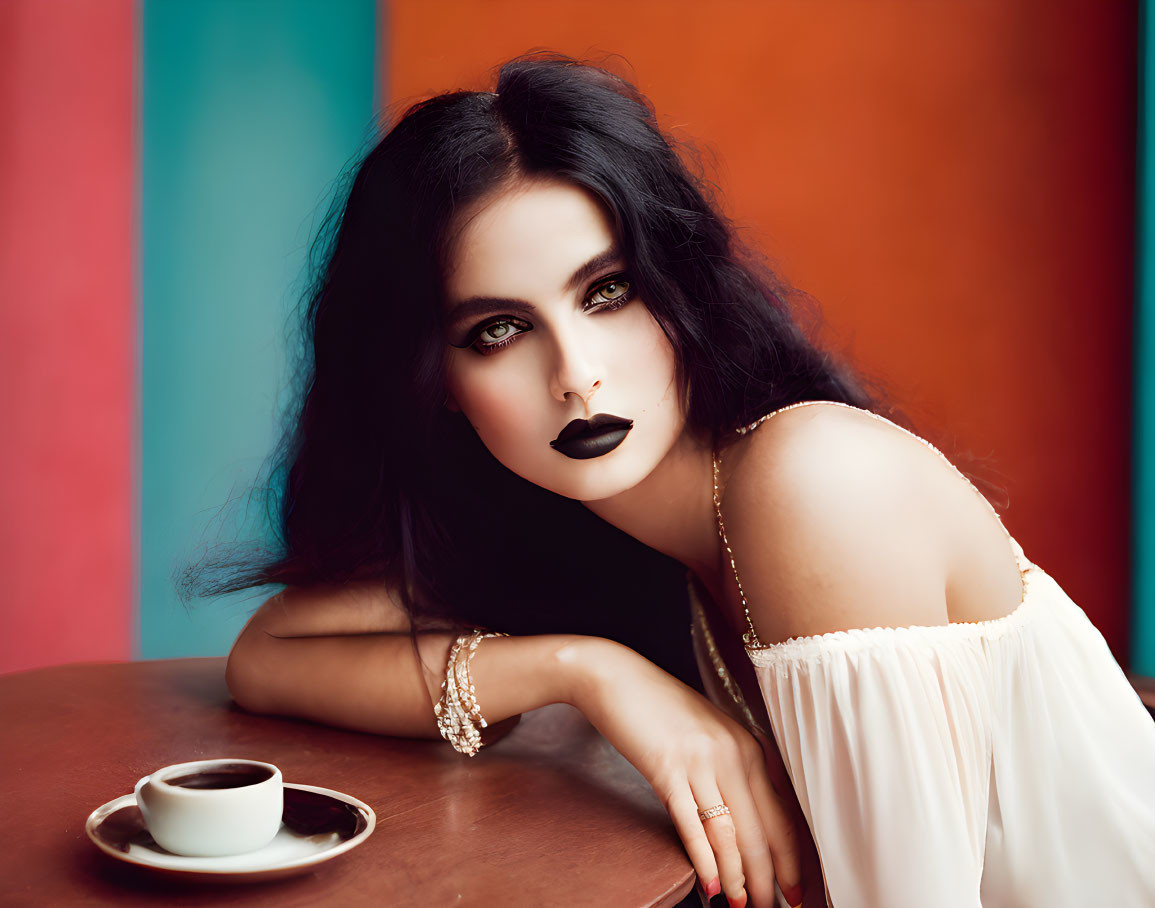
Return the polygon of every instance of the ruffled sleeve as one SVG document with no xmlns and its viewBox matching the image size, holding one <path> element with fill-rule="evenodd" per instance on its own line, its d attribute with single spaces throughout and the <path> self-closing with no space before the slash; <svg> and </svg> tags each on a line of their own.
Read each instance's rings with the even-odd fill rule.
<svg viewBox="0 0 1155 908">
<path fill-rule="evenodd" d="M 991 709 L 981 639 L 944 627 L 938 635 L 935 628 L 879 628 L 840 632 L 750 651 L 779 748 L 818 849 L 831 906 L 838 908 L 883 905 L 893 908 L 979 908 L 991 773 Z"/>
</svg>

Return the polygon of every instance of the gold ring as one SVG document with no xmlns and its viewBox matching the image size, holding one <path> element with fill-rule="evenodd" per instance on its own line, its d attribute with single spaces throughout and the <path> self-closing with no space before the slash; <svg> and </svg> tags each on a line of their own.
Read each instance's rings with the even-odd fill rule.
<svg viewBox="0 0 1155 908">
<path fill-rule="evenodd" d="M 704 821 L 711 818 L 722 815 L 727 815 L 731 813 L 730 809 L 724 804 L 720 804 L 706 809 L 699 809 L 698 814 L 700 819 Z"/>
</svg>

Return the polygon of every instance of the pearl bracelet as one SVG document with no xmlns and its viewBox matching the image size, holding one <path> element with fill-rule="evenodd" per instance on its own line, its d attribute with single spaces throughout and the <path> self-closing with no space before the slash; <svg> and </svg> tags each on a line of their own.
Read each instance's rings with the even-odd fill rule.
<svg viewBox="0 0 1155 908">
<path fill-rule="evenodd" d="M 503 633 L 474 631 L 459 635 L 450 649 L 447 662 L 446 677 L 441 686 L 442 695 L 434 710 L 440 734 L 457 750 L 470 756 L 475 756 L 482 746 L 480 728 L 485 728 L 488 724 L 481 714 L 476 698 L 476 693 L 469 670 L 469 664 L 481 640 L 488 637 L 509 636 Z"/>
</svg>

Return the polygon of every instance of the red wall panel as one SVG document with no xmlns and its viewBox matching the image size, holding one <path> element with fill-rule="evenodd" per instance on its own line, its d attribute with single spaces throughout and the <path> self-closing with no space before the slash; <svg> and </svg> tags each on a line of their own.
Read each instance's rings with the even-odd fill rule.
<svg viewBox="0 0 1155 908">
<path fill-rule="evenodd" d="M 128 658 L 131 654 L 134 604 L 133 473 L 136 337 L 133 284 L 135 164 L 133 126 L 134 3 L 129 0 L 8 0 L 0 5 L 0 277 L 0 672 L 65 661 Z"/>
</svg>

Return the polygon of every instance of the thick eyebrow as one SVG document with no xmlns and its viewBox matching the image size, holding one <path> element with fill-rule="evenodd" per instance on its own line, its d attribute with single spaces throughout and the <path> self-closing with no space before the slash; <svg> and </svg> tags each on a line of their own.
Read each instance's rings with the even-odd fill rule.
<svg viewBox="0 0 1155 908">
<path fill-rule="evenodd" d="M 537 309 L 530 303 L 521 299 L 472 296 L 463 300 L 452 307 L 447 318 L 447 325 L 452 327 L 466 320 L 495 312 L 512 310 L 533 314 Z M 608 266 L 623 261 L 623 257 L 618 247 L 614 245 L 594 256 L 575 271 L 566 282 L 565 289 L 567 293 L 573 292 L 591 279 L 600 271 Z"/>
</svg>

